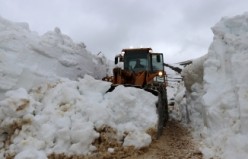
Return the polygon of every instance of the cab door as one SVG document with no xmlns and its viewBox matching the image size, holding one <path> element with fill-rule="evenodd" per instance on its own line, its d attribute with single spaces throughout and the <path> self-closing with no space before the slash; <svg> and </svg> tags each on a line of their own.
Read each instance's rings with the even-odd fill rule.
<svg viewBox="0 0 248 159">
<path fill-rule="evenodd" d="M 150 54 L 151 58 L 150 57 L 151 61 L 151 73 L 158 73 L 158 77 L 157 75 L 154 79 L 154 81 L 162 82 L 165 82 L 165 76 L 164 67 L 163 54 L 161 53 L 154 53 Z"/>
</svg>

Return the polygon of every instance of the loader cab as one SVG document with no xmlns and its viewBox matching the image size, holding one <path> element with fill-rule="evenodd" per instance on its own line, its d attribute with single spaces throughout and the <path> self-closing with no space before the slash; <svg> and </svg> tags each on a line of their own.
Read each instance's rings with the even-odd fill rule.
<svg viewBox="0 0 248 159">
<path fill-rule="evenodd" d="M 163 61 L 163 54 L 161 53 L 153 53 L 151 48 L 140 48 L 136 49 L 123 49 L 123 54 L 122 58 L 124 63 L 124 70 L 127 70 L 134 71 L 135 65 L 136 65 L 138 61 L 143 67 L 144 68 L 139 71 L 147 71 L 153 73 L 158 71 L 162 71 L 164 70 Z M 121 62 L 121 57 L 120 60 Z"/>
<path fill-rule="evenodd" d="M 115 64 L 117 64 L 119 62 L 123 62 L 123 64 L 124 70 L 129 71 L 131 71 L 137 73 L 142 71 L 146 71 L 150 73 L 159 73 L 160 77 L 162 78 L 164 75 L 163 54 L 161 53 L 153 53 L 151 48 L 136 48 L 134 49 L 123 49 L 121 54 L 117 55 L 115 59 Z M 143 67 L 136 67 L 137 63 L 138 63 Z"/>
</svg>

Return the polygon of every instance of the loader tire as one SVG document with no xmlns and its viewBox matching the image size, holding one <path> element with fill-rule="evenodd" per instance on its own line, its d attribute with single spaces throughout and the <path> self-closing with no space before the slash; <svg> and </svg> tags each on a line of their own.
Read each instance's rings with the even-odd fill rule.
<svg viewBox="0 0 248 159">
<path fill-rule="evenodd" d="M 167 94 L 166 88 L 162 87 L 159 90 L 157 106 L 158 121 L 157 126 L 157 139 L 161 136 L 163 132 L 163 128 L 166 127 L 166 124 L 169 119 L 168 107 Z"/>
</svg>

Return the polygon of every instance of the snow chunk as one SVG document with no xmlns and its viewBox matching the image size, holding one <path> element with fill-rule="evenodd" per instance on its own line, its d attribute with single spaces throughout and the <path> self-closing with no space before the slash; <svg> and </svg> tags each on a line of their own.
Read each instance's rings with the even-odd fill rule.
<svg viewBox="0 0 248 159">
<path fill-rule="evenodd" d="M 108 152 L 110 153 L 114 153 L 114 150 L 116 149 L 112 148 L 108 148 Z"/>
<path fill-rule="evenodd" d="M 46 154 L 44 152 L 35 150 L 35 149 L 30 148 L 30 149 L 23 151 L 19 153 L 15 156 L 15 159 L 48 159 L 46 156 Z"/>
<path fill-rule="evenodd" d="M 129 133 L 125 138 L 123 145 L 126 146 L 134 146 L 136 148 L 146 147 L 149 146 L 152 140 L 150 135 L 147 134 L 142 132 L 135 132 L 133 133 Z"/>
</svg>

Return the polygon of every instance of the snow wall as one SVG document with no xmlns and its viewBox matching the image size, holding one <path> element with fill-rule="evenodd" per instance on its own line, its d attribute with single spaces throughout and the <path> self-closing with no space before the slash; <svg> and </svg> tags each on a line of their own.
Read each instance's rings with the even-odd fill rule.
<svg viewBox="0 0 248 159">
<path fill-rule="evenodd" d="M 59 28 L 55 28 L 54 31 L 50 31 L 41 36 L 40 36 L 35 32 L 31 32 L 27 23 L 15 23 L 0 17 L 0 99 L 3 99 L 3 95 L 7 90 L 15 89 L 19 86 L 29 89 L 36 84 L 42 83 L 44 81 L 52 81 L 62 77 L 68 78 L 74 80 L 87 74 L 99 79 L 106 75 L 108 70 L 108 62 L 103 55 L 99 56 L 94 55 L 87 51 L 84 43 L 74 43 L 72 39 L 66 35 L 62 34 Z"/>
<path fill-rule="evenodd" d="M 214 36 L 213 41 L 209 48 L 208 55 L 194 61 L 193 64 L 185 68 L 182 74 L 185 80 L 186 94 L 186 105 L 185 105 L 185 101 L 181 100 L 181 106 L 185 107 L 187 104 L 188 113 L 186 120 L 190 121 L 191 124 L 194 129 L 194 136 L 203 141 L 201 148 L 205 158 L 217 157 L 226 159 L 243 158 L 247 158 L 248 154 L 248 136 L 247 132 L 248 128 L 247 122 L 248 116 L 248 109 L 247 105 L 248 101 L 248 84 L 246 81 L 248 78 L 248 72 L 246 67 L 248 66 L 248 13 L 230 18 L 222 18 L 212 29 Z"/>
</svg>

